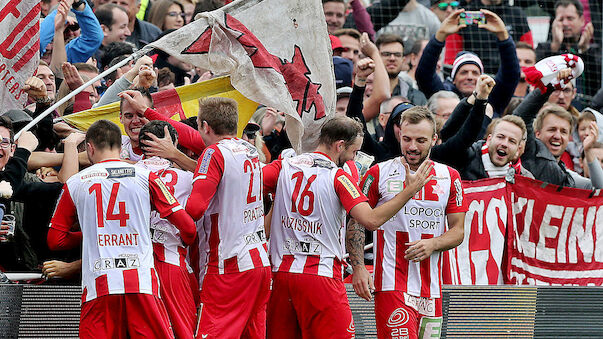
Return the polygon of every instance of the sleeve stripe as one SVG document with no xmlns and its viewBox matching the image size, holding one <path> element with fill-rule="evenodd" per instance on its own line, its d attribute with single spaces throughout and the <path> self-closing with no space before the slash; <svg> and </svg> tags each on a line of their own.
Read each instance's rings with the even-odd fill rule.
<svg viewBox="0 0 603 339">
<path fill-rule="evenodd" d="M 174 213 L 180 210 L 183 210 L 183 207 L 180 205 L 176 206 L 172 208 L 172 213 Z"/>
<path fill-rule="evenodd" d="M 208 177 L 205 175 L 199 175 L 193 179 L 192 183 L 193 183 L 198 180 L 201 179 L 205 179 Z"/>
</svg>

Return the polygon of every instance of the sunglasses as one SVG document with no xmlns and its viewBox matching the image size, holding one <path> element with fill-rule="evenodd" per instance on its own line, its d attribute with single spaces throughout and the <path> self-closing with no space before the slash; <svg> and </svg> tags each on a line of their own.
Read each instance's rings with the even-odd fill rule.
<svg viewBox="0 0 603 339">
<path fill-rule="evenodd" d="M 436 5 L 440 10 L 445 11 L 449 6 L 454 10 L 459 7 L 460 3 L 457 1 L 453 1 L 449 3 L 443 2 L 442 2 Z"/>
<path fill-rule="evenodd" d="M 178 12 L 172 11 L 174 12 L 168 12 L 167 15 L 171 17 L 175 17 L 179 16 L 183 18 L 183 20 L 186 16 L 187 15 L 183 12 Z"/>
</svg>

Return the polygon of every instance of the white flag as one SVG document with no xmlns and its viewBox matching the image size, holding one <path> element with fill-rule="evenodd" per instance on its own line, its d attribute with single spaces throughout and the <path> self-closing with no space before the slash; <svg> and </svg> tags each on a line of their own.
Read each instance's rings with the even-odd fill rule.
<svg viewBox="0 0 603 339">
<path fill-rule="evenodd" d="M 335 99 L 335 86 L 330 45 L 321 0 L 240 0 L 215 11 L 201 14 L 200 18 L 155 42 L 151 45 L 194 65 L 220 75 L 229 74 L 233 87 L 249 99 L 285 112 L 287 133 L 296 151 L 312 151 L 316 146 L 320 127 L 327 117 L 334 113 Z"/>
<path fill-rule="evenodd" d="M 16 0 L 0 0 L 0 113 L 10 109 L 22 109 L 27 100 L 27 96 L 22 89 L 27 79 L 32 76 L 37 68 L 39 59 L 39 25 L 40 1 Z"/>
</svg>

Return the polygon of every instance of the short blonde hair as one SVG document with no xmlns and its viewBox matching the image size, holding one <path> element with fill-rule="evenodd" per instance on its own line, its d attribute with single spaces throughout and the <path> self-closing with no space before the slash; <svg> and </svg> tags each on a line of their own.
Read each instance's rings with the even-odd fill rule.
<svg viewBox="0 0 603 339">
<path fill-rule="evenodd" d="M 437 127 L 435 118 L 433 113 L 425 106 L 414 106 L 404 111 L 401 116 L 400 127 L 404 121 L 408 121 L 411 124 L 419 124 L 421 121 L 426 120 L 433 126 L 433 135 L 437 135 Z"/>
<path fill-rule="evenodd" d="M 236 101 L 230 98 L 216 97 L 211 97 L 209 98 L 203 98 L 199 100 L 199 122 L 206 121 L 217 135 L 229 135 L 237 133 L 238 121 L 238 105 Z"/>
<path fill-rule="evenodd" d="M 534 131 L 540 131 L 542 128 L 544 118 L 549 114 L 553 114 L 560 118 L 561 118 L 569 122 L 570 126 L 570 131 L 573 130 L 575 124 L 575 120 L 572 114 L 562 107 L 556 104 L 546 103 L 541 109 L 538 113 L 533 123 Z"/>
</svg>

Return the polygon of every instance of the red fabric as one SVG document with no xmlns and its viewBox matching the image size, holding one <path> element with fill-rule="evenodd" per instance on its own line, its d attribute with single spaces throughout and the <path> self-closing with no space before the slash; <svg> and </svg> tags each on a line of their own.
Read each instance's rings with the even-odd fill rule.
<svg viewBox="0 0 603 339">
<path fill-rule="evenodd" d="M 182 209 L 181 209 L 167 216 L 167 220 L 175 226 L 180 232 L 180 236 L 186 245 L 190 245 L 193 243 L 196 236 L 196 227 L 194 222 L 190 216 Z"/>
<path fill-rule="evenodd" d="M 194 289 L 191 285 L 191 280 L 186 267 L 180 267 L 155 260 L 155 266 L 161 282 L 161 297 L 164 303 L 175 334 L 177 338 L 192 338 L 193 336 L 196 324 L 196 311 L 195 298 L 193 294 Z"/>
<path fill-rule="evenodd" d="M 406 245 L 409 243 L 409 232 L 397 231 L 396 234 L 396 255 L 397 253 L 399 258 L 395 264 L 395 284 L 394 288 L 399 291 L 406 291 L 407 289 L 408 272 L 409 268 L 409 261 L 404 259 L 403 256 L 406 250 L 410 246 Z M 380 242 L 381 258 L 383 257 L 383 253 L 384 241 L 383 233 L 381 233 L 382 238 Z M 379 271 L 382 272 L 382 265 L 378 264 L 375 267 L 379 267 Z M 430 261 L 427 259 L 421 262 Z M 427 272 L 428 277 L 430 272 Z M 381 287 L 377 290 L 381 290 Z"/>
<path fill-rule="evenodd" d="M 561 156 L 560 159 L 564 164 L 566 168 L 570 169 L 570 170 L 574 171 L 574 165 L 573 160 L 569 152 L 565 151 L 564 151 Z"/>
<path fill-rule="evenodd" d="M 158 120 L 165 121 L 169 123 L 175 128 L 178 134 L 178 138 L 179 144 L 194 152 L 196 154 L 201 154 L 206 146 L 198 131 L 188 125 L 181 122 L 170 119 L 150 108 L 148 108 L 144 113 L 145 117 L 146 117 L 150 120 Z"/>
<path fill-rule="evenodd" d="M 527 67 L 523 69 L 523 71 L 526 77 L 526 81 L 530 84 L 540 89 L 543 94 L 547 92 L 547 87 L 543 84 L 541 80 L 543 76 L 544 75 L 533 66 L 530 67 Z"/>
<path fill-rule="evenodd" d="M 143 294 L 123 294 L 119 295 L 107 295 L 82 304 L 80 317 L 79 338 L 101 339 L 108 338 L 112 339 L 141 338 L 174 338 L 165 307 L 162 301 L 155 296 Z"/>
<path fill-rule="evenodd" d="M 50 226 L 47 237 L 47 243 L 50 250 L 60 250 L 73 248 L 79 245 L 82 241 L 82 233 L 78 231 L 76 232 L 71 231 L 72 226 L 77 222 L 77 213 L 67 185 L 64 185 L 54 214 L 51 220 Z"/>
<path fill-rule="evenodd" d="M 217 145 L 213 145 L 206 148 L 198 161 L 197 167 L 195 171 L 191 195 L 187 202 L 186 209 L 187 213 L 196 221 L 202 217 L 216 192 L 224 172 L 224 159 L 222 154 Z"/>
<path fill-rule="evenodd" d="M 267 325 L 267 338 L 347 338 L 353 338 L 355 333 L 351 310 L 349 306 L 346 292 L 343 282 L 339 280 L 320 276 L 283 272 L 276 272 L 273 277 L 272 293 L 269 301 Z"/>
<path fill-rule="evenodd" d="M 77 113 L 92 108 L 92 105 L 90 101 L 90 92 L 84 91 L 81 92 L 75 95 L 73 107 L 73 113 Z"/>
<path fill-rule="evenodd" d="M 281 168 L 282 168 L 282 160 L 276 160 L 262 168 L 263 188 L 264 194 L 274 194 L 276 190 L 277 183 Z"/>
<path fill-rule="evenodd" d="M 140 292 L 140 288 L 138 274 L 138 270 L 136 269 L 129 269 L 127 270 L 123 270 L 122 273 L 124 281 L 124 289 L 126 294 L 133 293 L 138 293 Z"/>
<path fill-rule="evenodd" d="M 337 194 L 345 210 L 349 213 L 352 208 L 359 204 L 368 200 L 367 198 L 361 191 L 357 184 L 358 181 L 353 178 L 352 176 L 341 169 L 339 169 L 336 174 L 334 180 L 334 187 Z"/>
<path fill-rule="evenodd" d="M 448 166 L 449 174 L 450 172 L 451 184 L 449 198 L 448 203 L 446 207 L 446 214 L 459 213 L 466 212 L 468 209 L 468 204 L 466 199 L 464 199 L 461 179 L 458 171 Z"/>
<path fill-rule="evenodd" d="M 532 34 L 531 30 L 525 33 L 520 37 L 520 41 L 527 43 L 531 46 L 534 47 L 533 35 Z"/>
<path fill-rule="evenodd" d="M 367 171 L 364 177 L 361 182 L 360 187 L 362 187 L 363 193 L 367 196 L 369 204 L 374 209 L 380 198 L 379 187 L 378 188 L 379 180 L 379 165 L 374 165 Z"/>
<path fill-rule="evenodd" d="M 199 312 L 199 323 L 196 338 L 201 339 L 222 338 L 226 339 L 243 338 L 266 338 L 266 309 L 270 293 L 270 267 L 265 267 L 232 274 L 207 274 L 204 279 L 201 294 L 202 305 Z"/>
<path fill-rule="evenodd" d="M 380 339 L 389 338 L 396 339 L 400 338 L 417 339 L 421 320 L 424 316 L 413 308 L 405 304 L 403 293 L 396 291 L 375 292 L 375 316 L 377 331 L 377 337 Z M 432 318 L 442 318 L 442 305 L 441 298 L 435 299 L 435 314 Z M 425 337 L 431 337 L 426 334 Z"/>
<path fill-rule="evenodd" d="M 453 64 L 457 54 L 463 50 L 463 39 L 461 35 L 457 33 L 455 33 L 448 36 L 445 41 L 445 49 L 444 64 L 449 65 Z"/>
</svg>

